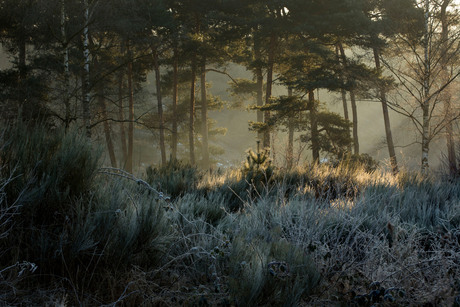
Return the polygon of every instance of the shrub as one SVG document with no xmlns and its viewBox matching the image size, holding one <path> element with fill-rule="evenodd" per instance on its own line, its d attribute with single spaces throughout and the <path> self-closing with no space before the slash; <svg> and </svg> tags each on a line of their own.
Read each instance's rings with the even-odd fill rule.
<svg viewBox="0 0 460 307">
<path fill-rule="evenodd" d="M 16 178 L 6 188 L 6 201 L 11 204 L 15 199 L 19 209 L 17 217 L 9 239 L 2 243 L 16 248 L 3 249 L 9 251 L 2 256 L 2 262 L 6 263 L 12 259 L 27 260 L 38 264 L 40 269 L 46 270 L 45 265 L 59 247 L 59 237 L 63 228 L 73 217 L 75 200 L 88 194 L 93 184 L 93 179 L 98 167 L 99 155 L 84 138 L 79 136 L 76 132 L 64 134 L 60 131 L 50 131 L 42 126 L 29 127 L 20 125 L 14 125 L 7 128 L 5 134 L 9 138 L 2 140 L 5 145 L 0 150 L 1 176 L 4 178 L 10 174 L 16 174 Z"/>
<path fill-rule="evenodd" d="M 86 139 L 75 132 L 65 133 L 61 131 L 50 131 L 42 126 L 28 127 L 24 125 L 14 125 L 6 129 L 5 135 L 9 135 L 8 139 L 1 140 L 5 143 L 0 152 L 1 174 L 7 176 L 13 173 L 17 174 L 16 180 L 8 187 L 6 192 L 10 200 L 21 196 L 18 201 L 21 207 L 21 218 L 25 224 L 33 224 L 50 225 L 56 223 L 63 223 L 67 215 L 71 212 L 73 199 L 88 192 L 93 185 L 93 177 L 98 168 L 100 153 L 92 148 Z M 25 188 L 28 190 L 27 197 L 20 192 Z"/>
<path fill-rule="evenodd" d="M 298 304 L 303 294 L 310 294 L 319 281 L 319 275 L 310 257 L 300 248 L 282 239 L 276 240 L 268 240 L 264 238 L 248 238 L 248 234 L 241 234 L 234 239 L 230 259 L 230 265 L 229 288 L 231 296 L 238 306 L 274 305 L 292 306 Z"/>
<path fill-rule="evenodd" d="M 236 212 L 244 208 L 244 202 L 250 202 L 269 192 L 275 182 L 274 179 L 275 169 L 271 164 L 269 157 L 269 150 L 264 150 L 260 151 L 258 148 L 257 152 L 248 149 L 246 160 L 240 170 L 227 177 L 224 183 L 216 188 L 216 192 L 223 195 L 223 196 L 226 201 L 226 208 L 231 212 Z"/>
<path fill-rule="evenodd" d="M 8 254 L 10 247 L 7 246 L 6 242 L 12 242 L 11 231 L 14 227 L 20 210 L 20 206 L 17 200 L 9 202 L 6 192 L 8 185 L 12 185 L 16 178 L 14 172 L 5 178 L 3 173 L 0 179 L 0 260 Z M 18 259 L 9 259 L 9 262 L 0 261 L 0 305 L 7 305 L 7 299 L 15 296 L 15 287 L 20 281 L 23 278 L 34 272 L 37 268 L 35 264 L 27 261 L 15 261 Z M 18 194 L 25 196 L 29 192 L 25 189 Z"/>
<path fill-rule="evenodd" d="M 151 185 L 162 191 L 172 197 L 176 198 L 188 192 L 190 192 L 196 189 L 198 183 L 202 176 L 195 166 L 183 163 L 177 160 L 170 160 L 167 164 L 158 168 L 150 167 L 146 168 L 146 181 Z"/>
<path fill-rule="evenodd" d="M 248 182 L 260 182 L 265 181 L 270 178 L 273 173 L 273 169 L 271 165 L 271 161 L 269 157 L 269 150 L 266 149 L 261 151 L 258 148 L 257 152 L 252 151 L 248 149 L 246 162 L 243 164 L 242 171 L 243 175 Z"/>
<path fill-rule="evenodd" d="M 8 234 L 0 240 L 0 267 L 15 267 L 16 263 L 35 263 L 38 268 L 34 279 L 29 279 L 30 285 L 40 282 L 55 282 L 63 279 L 67 281 L 66 286 L 71 286 L 76 304 L 83 304 L 83 299 L 88 300 L 85 290 L 100 295 L 99 299 L 111 299 L 111 295 L 124 289 L 114 289 L 113 282 L 125 275 L 135 266 L 149 269 L 158 264 L 164 254 L 170 238 L 170 227 L 164 216 L 163 202 L 142 186 L 118 178 L 113 181 L 103 177 L 96 178 L 99 167 L 99 154 L 86 139 L 75 132 L 63 133 L 36 126 L 32 131 L 26 127 L 12 126 L 5 135 L 10 135 L 0 152 L 1 167 L 0 172 L 1 178 L 9 178 L 8 183 L 0 186 L 1 218 L 14 214 L 14 224 L 1 223 L 0 227 L 6 226 Z"/>
<path fill-rule="evenodd" d="M 224 218 L 226 214 L 225 210 L 226 206 L 226 199 L 220 193 L 212 191 L 208 195 L 204 196 L 200 194 L 188 194 L 182 197 L 175 202 L 175 205 L 184 217 L 191 220 L 202 219 L 213 226 L 217 226 L 220 221 Z"/>
<path fill-rule="evenodd" d="M 379 163 L 369 155 L 367 154 L 354 154 L 352 155 L 344 156 L 338 161 L 336 165 L 340 167 L 342 167 L 354 169 L 362 169 L 366 172 L 372 172 L 378 169 Z"/>
</svg>

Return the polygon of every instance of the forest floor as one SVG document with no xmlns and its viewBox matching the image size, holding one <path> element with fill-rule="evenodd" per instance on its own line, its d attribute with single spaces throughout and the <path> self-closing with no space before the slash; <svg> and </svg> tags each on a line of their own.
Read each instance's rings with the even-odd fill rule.
<svg viewBox="0 0 460 307">
<path fill-rule="evenodd" d="M 51 135 L 40 129 L 26 132 L 17 129 L 6 135 L 13 135 L 1 148 L 0 221 L 0 305 L 171 306 L 421 306 L 459 306 L 460 295 L 460 179 L 435 177 L 403 172 L 395 176 L 381 171 L 378 167 L 346 161 L 336 164 L 307 165 L 289 170 L 279 169 L 268 164 L 250 162 L 241 168 L 209 173 L 181 163 L 171 163 L 160 168 L 148 168 L 144 177 L 138 178 L 119 169 L 101 167 L 98 154 L 87 141 L 72 133 Z"/>
</svg>

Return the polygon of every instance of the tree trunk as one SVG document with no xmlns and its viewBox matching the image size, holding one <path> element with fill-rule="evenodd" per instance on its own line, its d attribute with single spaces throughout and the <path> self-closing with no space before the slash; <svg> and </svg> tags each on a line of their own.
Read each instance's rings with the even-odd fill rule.
<svg viewBox="0 0 460 307">
<path fill-rule="evenodd" d="M 133 77 L 133 69 L 132 56 L 128 42 L 127 46 L 127 50 L 129 58 L 129 62 L 127 67 L 128 69 L 127 75 L 128 79 L 129 104 L 129 111 L 128 118 L 129 122 L 128 127 L 128 151 L 126 165 L 126 169 L 129 173 L 133 171 L 133 157 L 134 135 L 134 100 Z"/>
<path fill-rule="evenodd" d="M 317 108 L 315 99 L 314 94 L 314 90 L 310 90 L 308 93 L 309 98 L 310 112 L 311 135 L 311 139 L 312 153 L 313 163 L 318 163 L 319 161 L 319 136 L 317 118 Z"/>
<path fill-rule="evenodd" d="M 106 141 L 108 151 L 112 167 L 117 167 L 117 165 L 115 153 L 111 135 L 111 129 L 108 121 L 106 99 L 105 101 L 104 94 L 102 87 L 98 92 L 98 99 L 102 117 L 104 133 Z"/>
<path fill-rule="evenodd" d="M 270 39 L 268 59 L 267 75 L 266 88 L 265 105 L 269 105 L 272 94 L 273 72 L 274 64 L 274 60 L 276 44 L 276 37 L 274 33 L 272 33 Z M 268 129 L 264 132 L 263 147 L 265 148 L 270 148 L 270 133 Z M 264 122 L 267 126 L 269 124 L 270 116 L 270 112 L 265 110 L 264 115 Z"/>
<path fill-rule="evenodd" d="M 294 127 L 293 120 L 292 117 L 289 121 L 288 128 L 288 143 L 286 157 L 287 155 L 287 169 L 291 169 L 293 165 L 293 154 L 294 134 Z M 293 90 L 289 86 L 288 91 L 288 97 L 292 97 L 293 95 Z"/>
<path fill-rule="evenodd" d="M 448 158 L 449 172 L 452 177 L 458 175 L 457 161 L 455 148 L 455 144 L 453 134 L 453 124 L 451 98 L 452 98 L 448 87 L 442 92 L 442 100 L 444 104 L 446 133 L 446 137 Z M 441 35 L 442 60 L 441 58 L 442 72 L 441 77 L 445 85 L 449 80 L 447 62 L 448 40 L 448 31 L 447 8 L 451 0 L 443 0 L 441 4 L 440 19 L 441 17 L 441 26 L 442 30 Z"/>
<path fill-rule="evenodd" d="M 429 154 L 429 142 L 430 118 L 429 114 L 430 102 L 429 96 L 430 88 L 429 84 L 430 74 L 429 51 L 430 44 L 429 37 L 429 0 L 425 0 L 425 22 L 424 53 L 424 73 L 423 92 L 422 111 L 423 115 L 422 128 L 422 150 L 421 169 L 422 173 L 427 173 L 429 168 L 429 164 L 428 160 Z"/>
<path fill-rule="evenodd" d="M 17 89 L 18 97 L 17 95 L 18 101 L 18 107 L 24 112 L 30 113 L 30 105 L 25 105 L 29 100 L 30 93 L 28 90 L 26 83 L 27 76 L 26 55 L 26 38 L 23 32 L 25 30 L 21 28 L 21 32 L 19 35 L 17 43 L 18 47 L 18 78 Z M 25 114 L 26 118 L 33 114 Z"/>
<path fill-rule="evenodd" d="M 85 25 L 83 30 L 84 68 L 84 83 L 83 90 L 84 88 L 83 103 L 83 116 L 86 133 L 87 138 L 91 138 L 91 130 L 90 97 L 90 62 L 89 39 L 89 7 L 88 0 L 84 0 L 84 15 Z"/>
<path fill-rule="evenodd" d="M 26 45 L 25 38 L 21 36 L 18 43 L 19 47 L 18 66 L 19 74 L 19 78 L 20 82 L 24 81 L 26 78 Z"/>
<path fill-rule="evenodd" d="M 107 148 L 112 168 L 113 167 L 117 167 L 116 157 L 111 135 L 111 128 L 108 119 L 107 109 L 107 105 L 105 97 L 104 89 L 106 86 L 106 82 L 101 82 L 94 87 L 97 92 L 97 96 L 98 108 L 101 116 L 100 120 L 102 121 L 104 134 L 107 146 Z M 101 71 L 100 58 L 96 56 L 93 59 L 93 66 L 95 71 Z"/>
<path fill-rule="evenodd" d="M 429 103 L 430 102 L 426 101 L 423 104 L 422 108 L 423 116 L 422 137 L 422 150 L 421 169 L 422 173 L 427 173 L 429 168 L 429 164 L 428 160 L 429 154 Z"/>
<path fill-rule="evenodd" d="M 354 154 L 359 154 L 359 149 L 358 128 L 358 122 L 357 107 L 356 102 L 355 93 L 353 88 L 351 88 L 349 92 L 350 94 L 351 105 L 352 109 L 353 133 L 353 142 Z M 341 42 L 338 43 L 338 44 L 343 63 L 345 70 L 348 66 L 348 64 L 345 52 L 343 46 Z"/>
<path fill-rule="evenodd" d="M 190 163 L 193 165 L 197 164 L 196 163 L 195 157 L 194 136 L 194 126 L 195 104 L 195 94 L 196 72 L 196 54 L 194 54 L 192 59 L 191 68 L 191 83 L 190 94 L 189 117 L 189 143 L 190 159 Z"/>
<path fill-rule="evenodd" d="M 201 74 L 200 78 L 201 86 L 200 84 L 201 90 L 201 115 L 202 121 L 201 125 L 202 143 L 202 166 L 204 169 L 208 169 L 210 164 L 209 155 L 208 134 L 208 130 L 207 117 L 208 119 L 207 111 L 207 107 L 206 76 L 206 57 L 203 55 L 201 66 Z"/>
<path fill-rule="evenodd" d="M 445 101 L 446 123 L 446 132 L 447 150 L 448 154 L 449 172 L 451 176 L 455 176 L 458 175 L 457 160 L 456 155 L 454 138 L 453 133 L 452 114 L 451 101 L 447 101 L 446 103 Z"/>
<path fill-rule="evenodd" d="M 174 48 L 173 63 L 173 93 L 172 110 L 173 114 L 172 119 L 172 127 L 171 150 L 171 158 L 174 162 L 177 158 L 177 148 L 178 138 L 177 115 L 178 89 L 178 52 L 177 47 Z"/>
<path fill-rule="evenodd" d="M 354 154 L 359 154 L 360 152 L 359 148 L 358 129 L 358 121 L 357 108 L 354 90 L 350 88 L 350 97 L 352 109 L 353 121 L 353 142 Z"/>
<path fill-rule="evenodd" d="M 164 125 L 163 106 L 162 101 L 161 86 L 161 82 L 160 67 L 158 59 L 158 53 L 156 49 L 152 48 L 153 57 L 154 61 L 154 65 L 156 84 L 157 104 L 159 120 L 160 147 L 162 165 L 166 165 L 166 149 L 165 144 Z"/>
<path fill-rule="evenodd" d="M 260 43 L 258 39 L 254 38 L 254 52 L 256 65 L 255 72 L 257 88 L 257 102 L 256 102 L 258 107 L 262 107 L 264 103 L 263 98 L 263 84 L 264 82 L 263 77 L 262 60 L 262 56 L 260 47 Z M 261 110 L 257 110 L 257 122 L 264 123 L 264 114 Z M 258 131 L 257 139 L 261 141 L 263 137 L 262 133 Z"/>
<path fill-rule="evenodd" d="M 386 92 L 384 86 L 379 86 L 378 90 L 382 106 L 384 122 L 386 137 L 387 145 L 389 153 L 391 168 L 392 166 L 392 173 L 397 176 L 398 173 L 398 168 L 394 145 L 393 141 L 391 128 L 387 101 L 386 96 Z M 377 71 L 381 73 L 380 56 L 379 51 L 375 46 L 373 49 L 375 64 Z"/>
<path fill-rule="evenodd" d="M 118 86 L 118 104 L 119 102 L 118 111 L 118 116 L 120 123 L 119 122 L 120 134 L 120 138 L 123 158 L 123 162 L 121 166 L 122 168 L 126 167 L 127 159 L 127 151 L 126 136 L 124 122 L 125 117 L 124 116 L 123 95 L 123 73 L 119 73 Z"/>
<path fill-rule="evenodd" d="M 348 103 L 347 102 L 346 92 L 344 88 L 342 86 L 341 89 L 341 95 L 344 113 L 344 119 L 348 121 L 349 121 Z M 340 46 L 336 45 L 336 54 L 337 60 L 340 64 L 340 54 L 339 47 Z M 342 72 L 340 75 L 340 80 L 343 85 L 344 83 L 344 77 Z M 351 153 L 352 151 L 352 147 L 351 143 L 348 147 L 348 152 Z M 350 132 L 348 127 L 348 133 L 350 136 Z"/>
<path fill-rule="evenodd" d="M 65 117 L 64 119 L 65 131 L 69 129 L 71 113 L 70 108 L 70 80 L 69 57 L 69 52 L 67 38 L 65 28 L 66 13 L 65 12 L 65 0 L 61 0 L 61 31 L 63 50 L 63 66 L 64 74 L 63 97 L 65 109 Z"/>
<path fill-rule="evenodd" d="M 18 61 L 19 81 L 20 83 L 24 81 L 25 80 L 27 76 L 26 57 L 26 38 L 25 36 L 23 33 L 19 34 L 18 43 Z"/>
</svg>

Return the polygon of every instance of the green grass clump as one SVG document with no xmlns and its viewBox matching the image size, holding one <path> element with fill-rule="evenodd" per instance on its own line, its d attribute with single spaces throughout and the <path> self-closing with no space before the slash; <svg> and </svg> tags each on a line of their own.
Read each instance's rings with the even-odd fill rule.
<svg viewBox="0 0 460 307">
<path fill-rule="evenodd" d="M 235 238 L 230 256 L 231 257 L 229 283 L 230 295 L 238 306 L 258 306 L 262 305 L 293 306 L 299 303 L 302 295 L 311 293 L 319 281 L 319 274 L 311 261 L 312 259 L 301 249 L 283 240 L 268 242 L 262 239 L 247 240 L 244 236 Z"/>
<path fill-rule="evenodd" d="M 1 185 L 0 210 L 1 225 L 0 246 L 0 271 L 11 275 L 9 279 L 25 287 L 36 287 L 42 284 L 64 283 L 64 287 L 70 289 L 74 304 L 94 304 L 98 299 L 109 300 L 114 298 L 114 293 L 124 290 L 112 287 L 119 279 L 123 280 L 135 266 L 148 270 L 159 264 L 170 241 L 170 228 L 165 218 L 162 201 L 141 186 L 116 178 L 107 178 L 105 174 L 99 174 L 99 154 L 86 139 L 74 132 L 64 133 L 37 126 L 32 129 L 12 125 L 3 136 L 0 158 L 0 181 L 5 183 Z M 27 265 L 34 269 L 34 273 L 23 282 Z M 6 292 L 14 296 L 15 288 L 11 283 Z"/>
<path fill-rule="evenodd" d="M 319 282 L 320 275 L 313 258 L 308 250 L 285 234 L 286 225 L 283 219 L 282 207 L 265 199 L 259 204 L 247 208 L 247 214 L 239 219 L 237 225 L 233 226 L 232 246 L 229 258 L 229 290 L 232 298 L 238 306 L 252 306 L 268 304 L 290 306 L 297 305 L 304 296 L 312 293 Z M 266 211 L 270 206 L 272 210 Z"/>
<path fill-rule="evenodd" d="M 202 176 L 196 167 L 181 162 L 177 160 L 171 160 L 165 165 L 158 168 L 152 167 L 148 167 L 146 171 L 146 182 L 174 198 L 181 196 L 196 189 L 198 183 Z"/>
<path fill-rule="evenodd" d="M 2 141 L 4 145 L 0 152 L 1 174 L 2 178 L 15 177 L 5 189 L 6 195 L 6 203 L 15 203 L 18 208 L 18 215 L 15 219 L 15 227 L 11 229 L 9 238 L 2 243 L 16 248 L 5 248 L 6 252 L 2 256 L 1 261 L 6 264 L 10 259 L 25 260 L 38 264 L 41 271 L 47 268 L 55 268 L 53 260 L 60 247 L 60 237 L 66 224 L 75 217 L 74 205 L 78 199 L 89 195 L 94 182 L 93 179 L 98 167 L 99 154 L 91 148 L 90 144 L 76 133 L 65 134 L 56 130 L 52 133 L 45 128 L 40 126 L 31 127 L 14 125 L 7 128 Z"/>
<path fill-rule="evenodd" d="M 44 224 L 51 224 L 58 219 L 62 219 L 69 210 L 65 207 L 69 200 L 88 192 L 93 183 L 93 176 L 98 168 L 100 155 L 98 151 L 93 150 L 88 142 L 75 132 L 65 134 L 61 131 L 54 131 L 50 133 L 46 128 L 39 126 L 30 127 L 15 125 L 6 129 L 2 141 L 4 145 L 0 153 L 1 173 L 3 177 L 16 173 L 16 179 L 7 187 L 8 196 L 15 200 L 26 186 L 28 191 L 27 197 L 23 196 L 19 200 L 23 209 L 22 215 L 25 219 L 26 211 L 30 211 L 29 218 Z"/>
</svg>

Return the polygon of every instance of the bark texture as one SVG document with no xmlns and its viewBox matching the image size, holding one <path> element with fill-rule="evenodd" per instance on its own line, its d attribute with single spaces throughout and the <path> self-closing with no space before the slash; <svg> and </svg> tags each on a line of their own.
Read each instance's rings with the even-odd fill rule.
<svg viewBox="0 0 460 307">
<path fill-rule="evenodd" d="M 311 139 L 312 157 L 313 163 L 318 163 L 319 161 L 319 134 L 318 130 L 317 113 L 317 104 L 315 100 L 314 91 L 315 90 L 310 90 L 308 94 L 309 99 L 310 115 L 311 135 Z"/>
<path fill-rule="evenodd" d="M 392 172 L 395 176 L 398 172 L 398 167 L 395 150 L 394 145 L 391 128 L 389 115 L 388 106 L 386 95 L 386 91 L 384 87 L 380 86 L 378 90 L 382 107 L 384 123 L 386 138 L 387 145 L 389 153 L 391 168 L 392 168 Z M 380 54 L 378 49 L 374 47 L 373 49 L 375 64 L 377 71 L 381 73 Z"/>
<path fill-rule="evenodd" d="M 190 163 L 194 166 L 196 163 L 195 153 L 194 138 L 194 126 L 195 122 L 194 118 L 195 114 L 195 103 L 196 69 L 196 54 L 192 57 L 191 70 L 191 75 L 190 94 L 189 117 L 189 145 Z"/>
<path fill-rule="evenodd" d="M 356 103 L 355 92 L 353 88 L 349 89 L 352 112 L 353 134 L 353 146 L 354 154 L 359 154 L 360 151 L 359 148 L 358 123 L 357 105 Z M 344 68 L 346 69 L 348 65 L 348 61 L 343 47 L 342 43 L 338 42 L 340 43 L 338 44 Z"/>
<path fill-rule="evenodd" d="M 208 127 L 207 118 L 208 120 L 207 109 L 208 105 L 207 104 L 206 78 L 206 59 L 204 55 L 201 64 L 200 80 L 201 98 L 201 120 L 202 120 L 201 124 L 202 146 L 202 166 L 204 169 L 208 169 L 210 164 L 209 152 L 208 137 Z"/>
<path fill-rule="evenodd" d="M 162 101 L 161 84 L 161 78 L 159 61 L 158 56 L 158 51 L 152 48 L 154 63 L 156 89 L 157 103 L 157 108 L 159 120 L 160 147 L 161 157 L 161 161 L 162 165 L 166 165 L 166 154 L 164 124 L 163 105 Z"/>
<path fill-rule="evenodd" d="M 174 162 L 177 158 L 177 151 L 178 135 L 177 116 L 178 110 L 177 112 L 178 92 L 178 52 L 177 47 L 174 48 L 173 63 L 173 93 L 172 110 L 173 114 L 172 121 L 172 125 L 171 148 L 171 158 Z"/>
</svg>

